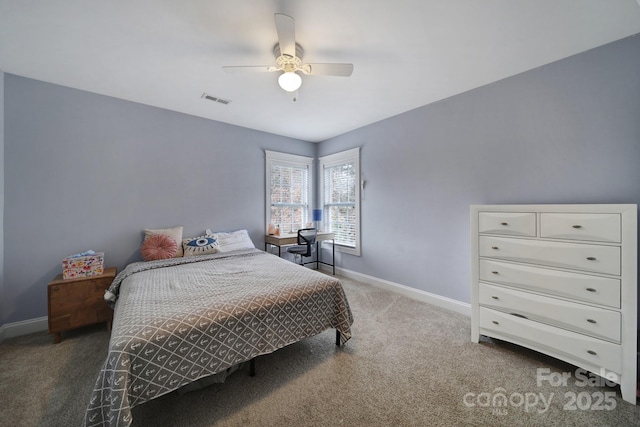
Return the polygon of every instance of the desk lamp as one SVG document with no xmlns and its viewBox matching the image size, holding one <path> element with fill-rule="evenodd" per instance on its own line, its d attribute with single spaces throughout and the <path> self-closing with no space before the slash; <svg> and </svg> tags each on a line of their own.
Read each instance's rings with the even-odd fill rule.
<svg viewBox="0 0 640 427">
<path fill-rule="evenodd" d="M 315 228 L 319 231 L 320 231 L 320 223 L 322 220 L 322 210 L 320 209 L 314 209 L 312 213 L 312 220 L 313 220 L 315 224 Z"/>
</svg>

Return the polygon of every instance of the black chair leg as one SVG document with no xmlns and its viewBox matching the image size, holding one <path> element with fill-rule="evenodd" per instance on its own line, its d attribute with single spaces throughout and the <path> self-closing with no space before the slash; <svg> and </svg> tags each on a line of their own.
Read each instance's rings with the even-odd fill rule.
<svg viewBox="0 0 640 427">
<path fill-rule="evenodd" d="M 249 374 L 251 378 L 255 376 L 255 358 L 254 358 L 250 360 Z"/>
</svg>

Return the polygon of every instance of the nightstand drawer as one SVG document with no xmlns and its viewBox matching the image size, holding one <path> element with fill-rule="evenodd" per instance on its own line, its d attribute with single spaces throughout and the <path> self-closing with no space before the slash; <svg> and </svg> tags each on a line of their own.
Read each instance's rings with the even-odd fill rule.
<svg viewBox="0 0 640 427">
<path fill-rule="evenodd" d="M 566 239 L 619 243 L 621 240 L 621 218 L 620 214 L 607 214 L 587 213 L 583 214 L 573 213 L 541 213 L 541 237 L 545 238 Z"/>
<path fill-rule="evenodd" d="M 620 308 L 621 302 L 621 285 L 619 279 L 545 268 L 484 259 L 480 259 L 479 264 L 479 276 L 482 281 L 508 285 L 514 287 L 582 301 L 616 308 Z"/>
<path fill-rule="evenodd" d="M 103 295 L 106 287 L 95 287 L 91 285 L 76 285 L 57 292 L 52 292 L 51 301 L 50 315 L 54 317 L 65 314 L 74 312 L 74 311 L 87 309 L 92 310 L 99 308 L 106 305 Z"/>
<path fill-rule="evenodd" d="M 522 236 L 536 236 L 536 218 L 535 213 L 521 213 L 499 212 L 480 212 L 478 218 L 478 223 L 479 233 L 496 234 Z"/>
<path fill-rule="evenodd" d="M 605 339 L 619 343 L 621 334 L 621 316 L 619 312 L 566 301 L 561 299 L 548 297 L 512 289 L 480 283 L 479 289 L 479 303 L 484 306 L 521 317 L 574 331 L 594 337 Z"/>
<path fill-rule="evenodd" d="M 98 310 L 84 308 L 84 309 L 63 314 L 56 316 L 51 316 L 50 321 L 50 329 L 53 331 L 61 331 L 73 329 L 83 326 L 98 323 L 100 323 L 98 315 Z"/>
<path fill-rule="evenodd" d="M 498 237 L 480 236 L 479 241 L 479 257 L 494 258 L 527 263 L 544 265 L 617 275 L 621 275 L 620 246 L 606 246 L 600 245 L 557 242 L 538 240 L 502 238 Z"/>
</svg>

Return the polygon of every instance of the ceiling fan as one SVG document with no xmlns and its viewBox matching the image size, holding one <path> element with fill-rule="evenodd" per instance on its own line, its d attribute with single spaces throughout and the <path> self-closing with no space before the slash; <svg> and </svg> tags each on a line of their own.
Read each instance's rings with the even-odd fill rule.
<svg viewBox="0 0 640 427">
<path fill-rule="evenodd" d="M 349 77 L 353 71 L 353 64 L 345 63 L 303 63 L 303 49 L 295 40 L 295 22 L 293 18 L 285 14 L 275 13 L 275 23 L 278 41 L 273 50 L 276 61 L 275 65 L 269 66 L 223 66 L 223 70 L 229 73 L 254 72 L 282 72 L 278 79 L 279 86 L 289 93 L 295 93 L 302 84 L 302 78 L 298 72 L 307 75 L 320 75 Z M 296 101 L 295 94 L 292 100 Z"/>
</svg>

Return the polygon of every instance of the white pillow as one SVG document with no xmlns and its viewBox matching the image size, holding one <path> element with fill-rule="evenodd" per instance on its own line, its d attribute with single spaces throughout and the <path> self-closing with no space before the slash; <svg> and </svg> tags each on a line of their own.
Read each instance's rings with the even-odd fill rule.
<svg viewBox="0 0 640 427">
<path fill-rule="evenodd" d="M 183 255 L 182 241 L 183 231 L 183 226 L 177 226 L 172 228 L 158 229 L 151 229 L 145 228 L 144 231 L 145 235 L 145 239 L 151 235 L 162 234 L 166 235 L 170 237 L 176 241 L 177 247 L 177 252 L 175 257 L 182 257 Z"/>
<path fill-rule="evenodd" d="M 206 235 L 216 235 L 220 252 L 228 252 L 238 250 L 256 248 L 248 234 L 247 230 L 239 230 L 231 232 L 212 232 L 208 228 L 206 231 Z"/>
</svg>

